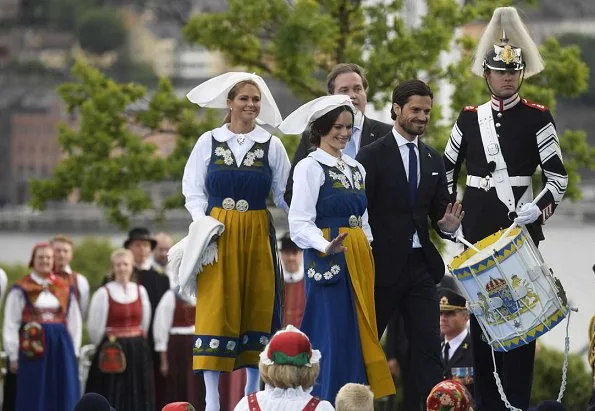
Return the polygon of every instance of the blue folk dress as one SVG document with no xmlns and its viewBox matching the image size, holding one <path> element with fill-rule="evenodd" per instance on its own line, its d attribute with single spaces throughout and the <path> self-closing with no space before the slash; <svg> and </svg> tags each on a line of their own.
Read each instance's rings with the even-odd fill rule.
<svg viewBox="0 0 595 411">
<path fill-rule="evenodd" d="M 313 248 L 304 250 L 304 268 L 306 272 L 306 304 L 301 328 L 309 337 L 314 348 L 319 349 L 322 355 L 320 375 L 312 394 L 334 403 L 337 392 L 345 384 L 350 382 L 370 385 L 376 398 L 394 394 L 395 389 L 383 350 L 378 341 L 374 300 L 374 265 L 369 242 L 362 228 L 362 219 L 367 207 L 362 167 L 354 159 L 346 159 L 348 163 L 332 166 L 319 161 L 310 165 L 323 168 L 324 182 L 320 188 L 316 209 L 316 226 L 321 229 L 325 238 L 329 240 L 344 232 L 348 234 L 344 242 L 347 249 L 345 253 L 326 255 Z M 349 167 L 352 178 L 351 182 L 339 167 Z M 304 162 L 317 158 L 314 152 Z"/>
<path fill-rule="evenodd" d="M 40 309 L 35 306 L 35 301 L 40 293 L 40 285 L 33 281 L 30 275 L 14 283 L 13 289 L 18 292 L 22 292 L 26 303 L 23 312 L 23 330 L 30 324 L 39 324 L 43 331 L 43 355 L 37 356 L 30 350 L 25 351 L 21 348 L 19 352 L 17 379 L 16 405 L 15 410 L 22 411 L 69 410 L 73 409 L 81 395 L 78 374 L 78 367 L 72 338 L 67 329 L 66 320 L 71 304 L 75 297 L 72 289 L 69 284 L 58 278 L 45 289 L 51 292 L 60 301 L 60 306 L 55 309 Z M 35 335 L 30 335 L 31 341 L 35 340 Z"/>
<path fill-rule="evenodd" d="M 196 373 L 205 370 L 229 371 L 244 367 L 257 367 L 260 353 L 268 342 L 271 334 L 279 328 L 281 323 L 281 312 L 277 289 L 282 289 L 282 280 L 276 257 L 276 248 L 270 214 L 267 209 L 266 201 L 271 188 L 273 172 L 267 159 L 271 141 L 255 142 L 238 167 L 233 153 L 226 141 L 219 141 L 213 137 L 203 136 L 212 139 L 212 147 L 205 185 L 208 196 L 207 214 L 223 223 L 226 231 L 217 239 L 218 259 L 214 264 L 207 265 L 197 278 L 195 334 L 193 353 L 193 368 Z"/>
</svg>

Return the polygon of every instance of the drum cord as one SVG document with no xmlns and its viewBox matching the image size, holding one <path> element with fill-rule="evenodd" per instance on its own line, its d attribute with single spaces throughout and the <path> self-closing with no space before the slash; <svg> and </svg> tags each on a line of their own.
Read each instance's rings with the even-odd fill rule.
<svg viewBox="0 0 595 411">
<path fill-rule="evenodd" d="M 570 345 L 569 328 L 570 318 L 572 310 L 573 311 L 577 309 L 570 307 L 568 310 L 568 314 L 566 328 L 565 344 L 564 359 L 562 371 L 562 380 L 559 393 L 557 400 L 560 403 L 562 399 L 566 388 L 567 380 L 568 361 Z"/>
<path fill-rule="evenodd" d="M 566 328 L 564 359 L 562 370 L 562 379 L 557 401 L 561 403 L 566 388 L 567 382 L 568 356 L 569 358 L 570 341 L 569 332 L 570 316 L 572 311 L 579 311 L 575 308 L 569 306 Z M 497 370 L 495 356 L 495 352 L 493 348 L 491 348 L 494 369 L 493 373 L 501 400 L 508 409 L 512 411 L 524 411 L 511 405 L 506 396 Z"/>
</svg>

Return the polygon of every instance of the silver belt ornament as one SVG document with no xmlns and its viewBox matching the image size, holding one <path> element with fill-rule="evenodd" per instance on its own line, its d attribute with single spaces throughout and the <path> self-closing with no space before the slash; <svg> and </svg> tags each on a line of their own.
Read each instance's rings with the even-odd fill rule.
<svg viewBox="0 0 595 411">
<path fill-rule="evenodd" d="M 245 212 L 249 210 L 249 203 L 245 200 L 241 199 L 236 201 L 230 197 L 226 197 L 222 202 L 222 208 L 229 211 L 230 210 L 236 209 L 236 210 L 241 212 Z"/>
<path fill-rule="evenodd" d="M 362 227 L 362 220 L 361 216 L 359 216 L 351 215 L 348 219 L 348 223 L 350 228 Z"/>
</svg>

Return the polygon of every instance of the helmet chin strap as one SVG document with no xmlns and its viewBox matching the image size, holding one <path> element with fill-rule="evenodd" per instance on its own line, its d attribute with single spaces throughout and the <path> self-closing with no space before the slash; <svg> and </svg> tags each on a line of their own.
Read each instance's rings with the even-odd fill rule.
<svg viewBox="0 0 595 411">
<path fill-rule="evenodd" d="M 487 80 L 487 76 L 485 75 L 486 71 L 484 69 L 484 80 L 491 94 L 491 95 L 495 96 L 495 97 L 503 100 L 503 98 L 495 94 Z M 517 94 L 520 90 L 524 81 L 524 71 L 523 69 L 521 75 L 519 85 L 515 91 L 512 95 Z"/>
</svg>

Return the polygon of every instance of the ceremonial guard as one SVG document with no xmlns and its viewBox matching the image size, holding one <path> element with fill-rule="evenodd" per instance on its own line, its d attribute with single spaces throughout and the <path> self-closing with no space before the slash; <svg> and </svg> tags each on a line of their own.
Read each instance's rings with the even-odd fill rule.
<svg viewBox="0 0 595 411">
<path fill-rule="evenodd" d="M 472 69 L 475 74 L 484 78 L 491 93 L 491 100 L 477 107 L 469 105 L 462 110 L 453 128 L 444 156 L 448 184 L 452 199 L 456 198 L 457 184 L 461 164 L 465 163 L 468 174 L 463 202 L 466 214 L 463 224 L 464 237 L 472 243 L 511 225 L 513 221 L 526 226 L 536 244 L 544 239 L 541 226 L 552 214 L 564 195 L 568 179 L 564 166 L 555 124 L 550 112 L 545 106 L 528 101 L 518 94 L 524 78 L 532 76 L 543 70 L 543 63 L 537 47 L 529 35 L 516 10 L 510 6 L 496 9 L 479 43 Z M 495 353 L 504 391 L 512 405 L 524 409 L 529 408 L 533 371 L 535 345 L 535 341 L 505 353 Z M 476 319 L 472 315 L 471 332 L 473 345 L 475 381 L 475 399 L 480 410 L 504 410 L 493 375 L 492 354 L 489 346 L 482 337 L 482 332 Z M 542 171 L 543 182 L 548 192 L 533 205 L 532 176 L 539 165 Z"/>
</svg>

